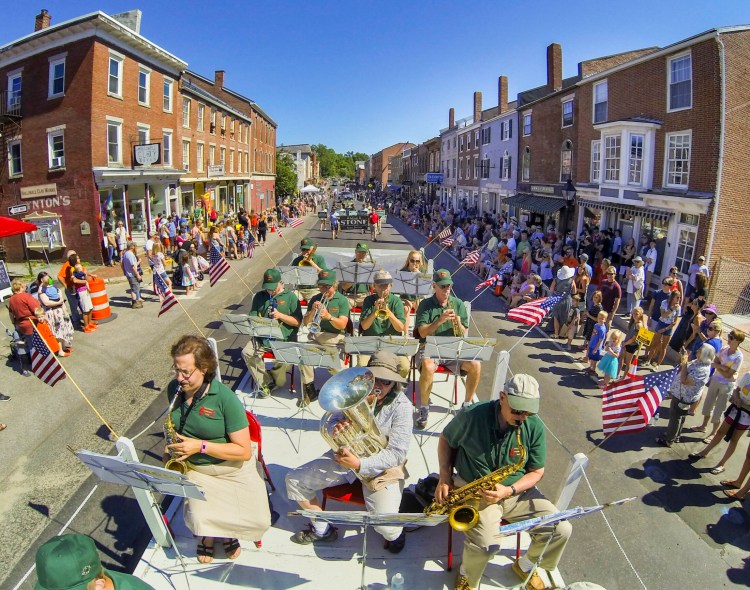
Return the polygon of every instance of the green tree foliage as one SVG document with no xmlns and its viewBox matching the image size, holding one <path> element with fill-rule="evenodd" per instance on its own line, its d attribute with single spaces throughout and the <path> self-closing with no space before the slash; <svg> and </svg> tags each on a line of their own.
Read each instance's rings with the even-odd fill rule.
<svg viewBox="0 0 750 590">
<path fill-rule="evenodd" d="M 320 164 L 320 175 L 323 177 L 345 177 L 350 179 L 354 179 L 355 166 L 355 162 L 359 160 L 367 160 L 368 155 L 360 152 L 355 152 L 349 151 L 344 154 L 340 154 L 322 144 L 318 144 L 311 147 L 316 154 Z"/>
<path fill-rule="evenodd" d="M 297 188 L 297 177 L 291 159 L 286 155 L 277 151 L 276 162 L 276 176 L 275 189 L 278 196 L 287 197 L 293 195 Z"/>
</svg>

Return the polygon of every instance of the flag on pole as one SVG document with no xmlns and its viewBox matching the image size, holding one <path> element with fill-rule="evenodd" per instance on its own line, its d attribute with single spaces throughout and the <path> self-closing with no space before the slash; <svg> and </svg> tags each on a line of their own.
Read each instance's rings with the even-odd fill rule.
<svg viewBox="0 0 750 590">
<path fill-rule="evenodd" d="M 212 244 L 210 249 L 209 258 L 210 267 L 208 271 L 209 275 L 210 285 L 212 288 L 219 279 L 219 278 L 229 271 L 230 267 L 226 260 L 221 255 L 217 247 Z"/>
<path fill-rule="evenodd" d="M 304 224 L 304 220 L 300 218 L 290 218 L 288 222 L 288 225 L 292 228 L 296 228 Z"/>
<path fill-rule="evenodd" d="M 160 316 L 173 307 L 178 304 L 177 299 L 167 285 L 163 278 L 157 273 L 153 274 L 154 285 L 155 289 L 162 295 L 161 307 L 158 316 Z"/>
<path fill-rule="evenodd" d="M 499 272 L 476 285 L 475 292 L 481 290 L 486 287 L 491 287 L 497 284 L 502 284 L 502 277 Z"/>
<path fill-rule="evenodd" d="M 56 356 L 51 352 L 38 332 L 35 329 L 32 338 L 32 347 L 30 352 L 32 372 L 40 379 L 48 385 L 53 386 L 67 375 L 64 371 Z"/>
<path fill-rule="evenodd" d="M 443 240 L 442 239 L 441 243 L 444 247 L 448 247 L 452 246 L 455 240 L 451 237 L 448 238 Z"/>
<path fill-rule="evenodd" d="M 642 430 L 646 427 L 656 411 L 677 374 L 678 367 L 668 370 L 627 379 L 612 383 L 604 389 L 602 401 L 602 415 L 603 431 L 605 435 L 613 432 L 624 433 L 634 432 Z"/>
<path fill-rule="evenodd" d="M 277 231 L 278 237 L 283 238 L 283 236 L 282 231 L 280 225 Z"/>
<path fill-rule="evenodd" d="M 475 264 L 478 262 L 480 254 L 478 249 L 475 249 L 466 256 L 460 263 L 466 265 L 471 264 Z"/>
<path fill-rule="evenodd" d="M 524 304 L 509 311 L 507 315 L 508 319 L 513 319 L 532 326 L 538 325 L 542 320 L 563 298 L 564 294 L 554 294 L 547 297 L 531 301 Z"/>
<path fill-rule="evenodd" d="M 434 239 L 434 240 L 441 241 L 446 239 L 450 237 L 452 234 L 451 226 L 447 226 L 444 230 L 439 233 Z"/>
</svg>

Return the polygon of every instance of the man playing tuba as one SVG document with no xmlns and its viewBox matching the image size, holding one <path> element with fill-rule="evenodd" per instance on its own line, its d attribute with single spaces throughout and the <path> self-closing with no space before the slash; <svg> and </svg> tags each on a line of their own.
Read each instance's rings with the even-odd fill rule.
<svg viewBox="0 0 750 590">
<path fill-rule="evenodd" d="M 557 508 L 535 487 L 543 477 L 546 454 L 545 427 L 539 417 L 539 383 L 530 375 L 518 374 L 505 383 L 499 400 L 477 403 L 459 412 L 445 428 L 439 439 L 438 454 L 440 477 L 435 493 L 435 502 L 444 503 L 452 490 L 485 477 L 505 465 L 517 464 L 522 456 L 526 457 L 525 464 L 500 482 L 491 482 L 481 493 L 478 524 L 466 532 L 462 562 L 455 586 L 455 590 L 470 590 L 477 587 L 488 562 L 498 552 L 500 545 L 499 523 L 503 519 L 511 523 L 558 512 Z M 526 555 L 513 562 L 512 570 L 525 581 L 535 562 L 543 555 L 540 566 L 548 571 L 557 567 L 572 530 L 570 523 L 566 521 L 554 525 L 538 527 L 530 531 L 532 541 Z M 542 590 L 547 586 L 535 571 L 526 586 L 527 590 Z M 518 448 L 518 428 L 523 449 Z"/>
</svg>

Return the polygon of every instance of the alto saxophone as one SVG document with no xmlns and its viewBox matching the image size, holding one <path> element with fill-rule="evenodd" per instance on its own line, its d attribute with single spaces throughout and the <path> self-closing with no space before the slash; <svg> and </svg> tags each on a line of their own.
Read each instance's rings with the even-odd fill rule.
<svg viewBox="0 0 750 590">
<path fill-rule="evenodd" d="M 477 523 L 479 519 L 479 512 L 476 506 L 481 498 L 481 492 L 494 490 L 496 485 L 501 483 L 512 474 L 519 470 L 525 465 L 527 452 L 521 441 L 521 430 L 519 426 L 516 430 L 517 445 L 521 454 L 518 462 L 503 466 L 487 475 L 450 492 L 443 502 L 434 501 L 423 510 L 426 515 L 449 515 L 448 522 L 453 529 L 462 532 L 472 529 Z"/>
<path fill-rule="evenodd" d="M 181 387 L 178 387 L 174 396 L 167 410 L 167 417 L 163 427 L 164 436 L 168 446 L 182 441 L 175 428 L 171 415 L 177 399 L 180 397 Z M 165 465 L 166 469 L 185 475 L 189 467 L 185 462 L 177 460 L 175 451 L 169 448 L 170 458 Z"/>
<path fill-rule="evenodd" d="M 448 307 L 454 312 L 454 316 L 452 320 L 452 324 L 453 334 L 454 337 L 464 337 L 464 332 L 460 317 L 459 316 L 455 307 L 448 301 Z"/>
</svg>

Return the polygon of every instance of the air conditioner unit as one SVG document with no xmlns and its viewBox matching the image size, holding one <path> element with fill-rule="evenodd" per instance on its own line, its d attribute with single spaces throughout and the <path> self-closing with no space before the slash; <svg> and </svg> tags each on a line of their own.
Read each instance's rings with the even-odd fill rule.
<svg viewBox="0 0 750 590">
<path fill-rule="evenodd" d="M 59 168 L 64 167 L 64 157 L 53 157 L 51 161 L 51 168 Z"/>
</svg>

